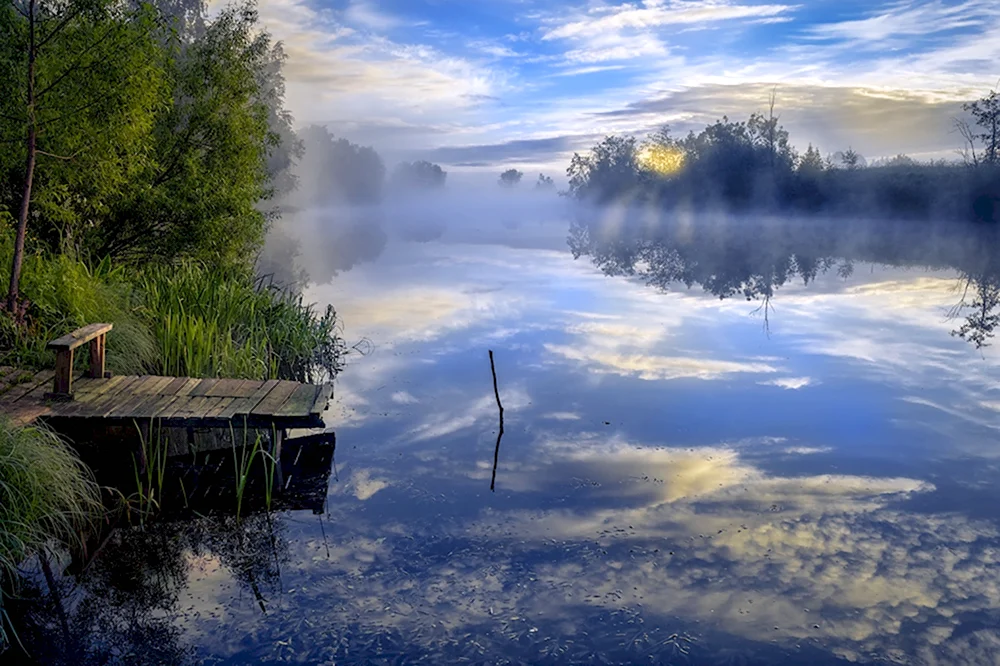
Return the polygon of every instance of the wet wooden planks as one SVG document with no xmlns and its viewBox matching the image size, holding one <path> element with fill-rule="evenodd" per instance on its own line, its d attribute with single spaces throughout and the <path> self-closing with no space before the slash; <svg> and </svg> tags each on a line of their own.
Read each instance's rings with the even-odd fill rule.
<svg viewBox="0 0 1000 666">
<path fill-rule="evenodd" d="M 322 427 L 321 415 L 332 396 L 332 387 L 279 380 L 252 380 L 147 376 L 117 376 L 106 379 L 81 376 L 74 379 L 74 400 L 56 401 L 45 398 L 55 374 L 51 370 L 33 374 L 0 366 L 0 415 L 5 415 L 20 423 L 29 423 L 37 419 L 135 420 L 156 419 L 165 425 L 219 427 L 234 422 L 252 424 L 273 424 L 283 427 Z"/>
</svg>

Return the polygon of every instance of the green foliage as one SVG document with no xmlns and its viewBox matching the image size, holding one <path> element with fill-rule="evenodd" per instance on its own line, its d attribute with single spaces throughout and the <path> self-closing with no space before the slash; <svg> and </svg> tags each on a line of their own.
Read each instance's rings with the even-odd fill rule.
<svg viewBox="0 0 1000 666">
<path fill-rule="evenodd" d="M 215 266 L 189 261 L 176 266 L 151 268 L 142 275 L 137 285 L 159 346 L 159 354 L 155 372 L 166 375 L 202 377 L 277 378 L 308 381 L 326 373 L 332 376 L 340 369 L 344 343 L 336 336 L 336 314 L 330 307 L 320 316 L 294 292 L 273 287 L 253 278 L 250 272 L 240 268 Z"/>
<path fill-rule="evenodd" d="M 280 103 L 281 88 L 275 88 L 272 75 L 265 74 L 276 58 L 267 33 L 258 30 L 256 12 L 248 5 L 226 8 L 192 42 L 173 46 L 167 58 L 171 88 L 165 110 L 157 116 L 150 149 L 153 155 L 145 170 L 95 233 L 90 247 L 100 256 L 110 255 L 135 261 L 157 257 L 189 256 L 229 264 L 245 264 L 262 241 L 267 220 L 256 204 L 271 195 L 267 156 L 280 144 L 280 137 L 269 128 L 269 114 L 285 112 L 270 110 Z"/>
<path fill-rule="evenodd" d="M 30 21 L 8 2 L 0 11 L 0 140 L 5 148 L 0 154 L 0 206 L 15 211 L 22 194 L 29 124 L 37 128 L 38 157 L 32 197 L 34 233 L 52 249 L 83 247 L 86 232 L 114 206 L 150 163 L 151 135 L 155 119 L 168 93 L 164 60 L 160 53 L 156 15 L 147 7 L 114 0 L 92 0 L 68 3 L 35 2 L 34 43 L 30 39 Z M 35 44 L 35 106 L 26 105 L 30 44 Z"/>
<path fill-rule="evenodd" d="M 22 290 L 30 303 L 28 327 L 14 327 L 8 316 L 0 316 L 0 363 L 24 367 L 51 367 L 55 359 L 45 346 L 51 340 L 88 323 L 109 322 L 116 326 L 107 339 L 108 369 L 117 374 L 153 373 L 177 376 L 255 378 L 277 378 L 306 381 L 339 372 L 345 345 L 337 335 L 336 316 L 331 307 L 320 315 L 291 290 L 279 289 L 254 278 L 250 270 L 240 267 L 212 266 L 191 260 L 172 266 L 153 266 L 137 277 L 105 260 L 92 267 L 66 256 L 35 253 L 26 256 Z M 9 233 L 0 235 L 0 262 L 9 262 L 12 244 Z M 0 289 L 6 285 L 6 276 L 0 273 Z"/>
<path fill-rule="evenodd" d="M 140 303 L 122 268 L 113 268 L 108 260 L 91 267 L 68 256 L 34 253 L 25 257 L 21 291 L 30 303 L 31 318 L 27 328 L 14 327 L 9 318 L 0 315 L 0 363 L 23 367 L 51 367 L 55 357 L 47 348 L 48 342 L 86 324 L 98 322 L 114 323 L 114 332 L 107 338 L 107 364 L 110 371 L 120 374 L 140 373 L 156 363 L 156 344 L 151 331 L 139 310 Z M 10 232 L 0 232 L 0 265 L 9 266 L 13 248 Z M 9 274 L 0 271 L 0 288 L 6 290 Z M 86 360 L 80 354 L 80 363 Z"/>
<path fill-rule="evenodd" d="M 24 187 L 28 129 L 33 115 L 38 131 L 38 156 L 28 229 L 36 245 L 52 251 L 69 251 L 84 258 L 109 256 L 134 262 L 184 256 L 246 266 L 263 240 L 268 221 L 260 203 L 276 192 L 289 192 L 295 185 L 289 169 L 303 149 L 292 130 L 290 114 L 284 108 L 283 51 L 259 25 L 252 3 L 227 7 L 209 21 L 197 5 L 177 7 L 165 2 L 166 19 L 150 6 L 121 0 L 81 0 L 68 3 L 36 2 L 37 103 L 33 109 L 26 104 L 29 22 L 12 2 L 0 8 L 0 160 L 0 210 L 17 210 Z"/>
<path fill-rule="evenodd" d="M 4 589 L 17 580 L 16 567 L 27 557 L 55 541 L 70 543 L 79 541 L 79 535 L 99 514 L 101 505 L 98 486 L 87 468 L 81 463 L 72 449 L 51 431 L 36 427 L 17 427 L 8 420 L 0 419 L 0 582 Z M 0 617 L 0 652 L 7 638 Z M 2 609 L 2 592 L 0 592 L 0 613 Z"/>
</svg>

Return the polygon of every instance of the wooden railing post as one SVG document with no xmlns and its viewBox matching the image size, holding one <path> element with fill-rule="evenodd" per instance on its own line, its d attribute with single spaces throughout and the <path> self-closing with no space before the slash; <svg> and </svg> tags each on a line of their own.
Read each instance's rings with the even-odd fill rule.
<svg viewBox="0 0 1000 666">
<path fill-rule="evenodd" d="M 105 374 L 105 348 L 106 334 L 101 334 L 90 342 L 90 364 L 88 376 L 92 378 L 104 378 Z"/>
</svg>

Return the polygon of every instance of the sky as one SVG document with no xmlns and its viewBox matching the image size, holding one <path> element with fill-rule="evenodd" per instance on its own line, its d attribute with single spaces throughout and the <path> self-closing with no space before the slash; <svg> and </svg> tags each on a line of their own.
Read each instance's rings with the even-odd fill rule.
<svg viewBox="0 0 1000 666">
<path fill-rule="evenodd" d="M 825 154 L 852 147 L 869 159 L 905 153 L 918 158 L 954 158 L 962 143 L 952 126 L 963 102 L 985 95 L 1000 78 L 1000 3 L 995 0 L 805 0 L 795 3 L 761 0 L 258 0 L 262 22 L 287 51 L 288 104 L 299 125 L 325 123 L 335 134 L 377 148 L 390 164 L 399 159 L 427 158 L 457 170 L 493 170 L 510 167 L 546 171 L 560 179 L 574 151 L 585 151 L 606 134 L 627 133 L 642 136 L 665 124 L 681 135 L 726 115 L 739 119 L 766 109 L 772 89 L 776 95 L 776 110 L 801 152 L 812 142 Z"/>
</svg>

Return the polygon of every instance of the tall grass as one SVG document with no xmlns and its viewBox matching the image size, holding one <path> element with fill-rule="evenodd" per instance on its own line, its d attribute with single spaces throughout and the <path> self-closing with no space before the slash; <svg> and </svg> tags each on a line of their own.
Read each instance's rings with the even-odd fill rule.
<svg viewBox="0 0 1000 666">
<path fill-rule="evenodd" d="M 111 322 L 116 326 L 107 340 L 107 365 L 110 370 L 119 374 L 137 374 L 155 362 L 156 346 L 152 331 L 140 315 L 139 308 L 140 302 L 121 267 L 113 268 L 107 260 L 91 266 L 65 255 L 26 254 L 20 290 L 30 305 L 28 327 L 15 327 L 9 317 L 0 316 L 0 364 L 22 367 L 51 367 L 54 362 L 54 354 L 46 348 L 48 342 L 86 324 L 98 322 Z M 13 242 L 9 233 L 0 230 L 0 293 L 7 293 Z M 78 360 L 83 365 L 85 354 L 80 354 Z"/>
<path fill-rule="evenodd" d="M 146 428 L 137 421 L 133 420 L 139 439 L 139 447 L 137 452 L 133 452 L 133 468 L 136 490 L 131 496 L 125 499 L 127 514 L 130 520 L 133 513 L 137 513 L 140 525 L 144 524 L 146 519 L 161 508 L 169 444 L 158 421 L 150 419 Z"/>
<path fill-rule="evenodd" d="M 39 551 L 52 542 L 74 543 L 80 539 L 80 532 L 98 517 L 102 508 L 98 487 L 90 471 L 81 463 L 72 449 L 51 431 L 37 427 L 18 427 L 8 420 L 0 418 L 0 584 L 0 652 L 8 639 L 2 612 L 4 590 L 8 590 L 17 581 L 17 567 L 28 556 Z"/>
<path fill-rule="evenodd" d="M 30 305 L 27 326 L 16 326 L 9 317 L 0 315 L 0 364 L 29 368 L 53 367 L 54 355 L 46 348 L 49 341 L 85 324 L 100 322 L 113 322 L 115 329 L 107 339 L 108 369 L 117 374 L 156 374 L 177 376 L 316 381 L 337 374 L 346 348 L 337 334 L 337 318 L 332 306 L 320 313 L 292 291 L 278 288 L 243 269 L 215 267 L 192 261 L 149 267 L 141 271 L 113 265 L 107 260 L 91 265 L 66 255 L 28 254 L 25 259 L 21 290 Z M 12 249 L 11 234 L 0 229 L 0 266 L 9 266 Z M 8 277 L 0 270 L 0 293 L 5 293 Z M 85 364 L 85 354 L 78 354 L 78 364 Z"/>
<path fill-rule="evenodd" d="M 243 270 L 208 266 L 199 262 L 187 261 L 176 265 L 150 268 L 142 273 L 136 284 L 158 344 L 158 372 L 168 375 L 202 377 L 275 378 L 310 381 L 339 372 L 345 345 L 337 335 L 336 314 L 330 307 L 320 316 L 312 306 L 304 304 L 300 295 L 275 287 Z"/>
</svg>

